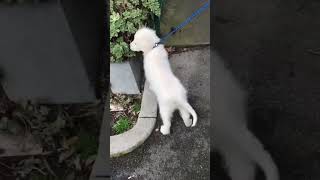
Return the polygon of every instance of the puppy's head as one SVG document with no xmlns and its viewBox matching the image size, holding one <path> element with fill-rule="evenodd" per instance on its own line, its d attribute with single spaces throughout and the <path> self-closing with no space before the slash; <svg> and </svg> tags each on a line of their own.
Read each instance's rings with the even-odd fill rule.
<svg viewBox="0 0 320 180">
<path fill-rule="evenodd" d="M 133 51 L 138 51 L 147 52 L 151 50 L 154 46 L 154 45 L 160 41 L 159 37 L 157 36 L 155 31 L 149 28 L 145 27 L 144 27 L 142 28 L 141 28 L 136 32 L 134 36 L 134 40 L 130 43 L 130 49 Z"/>
</svg>

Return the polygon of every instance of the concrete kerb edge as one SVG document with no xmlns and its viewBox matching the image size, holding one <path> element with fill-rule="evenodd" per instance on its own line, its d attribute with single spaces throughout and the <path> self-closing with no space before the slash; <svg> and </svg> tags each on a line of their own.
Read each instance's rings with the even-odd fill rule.
<svg viewBox="0 0 320 180">
<path fill-rule="evenodd" d="M 131 152 L 142 144 L 152 133 L 156 123 L 157 111 L 157 103 L 154 93 L 149 89 L 149 85 L 147 82 L 144 87 L 144 91 L 143 93 L 140 113 L 136 125 L 131 129 L 121 134 L 112 136 L 110 138 L 110 157 L 113 158 L 121 156 Z"/>
</svg>

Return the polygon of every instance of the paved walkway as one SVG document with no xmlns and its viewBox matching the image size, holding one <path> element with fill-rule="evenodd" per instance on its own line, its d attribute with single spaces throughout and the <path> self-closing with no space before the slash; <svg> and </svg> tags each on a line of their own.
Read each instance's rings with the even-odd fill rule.
<svg viewBox="0 0 320 180">
<path fill-rule="evenodd" d="M 142 146 L 125 156 L 111 160 L 112 174 L 112 179 L 167 179 L 184 180 L 195 179 L 199 180 L 204 179 L 209 179 L 210 169 L 210 153 L 209 130 L 210 124 L 209 120 L 210 104 L 210 59 L 209 46 L 200 50 L 195 50 L 173 55 L 170 59 L 174 73 L 179 77 L 186 88 L 189 92 L 189 99 L 190 103 L 198 114 L 199 118 L 197 126 L 193 128 L 187 128 L 176 111 L 173 121 L 171 135 L 167 136 L 161 135 L 159 131 L 154 131 Z M 161 120 L 158 118 L 156 129 L 161 125 Z"/>
<path fill-rule="evenodd" d="M 206 44 L 206 45 L 210 43 L 210 8 L 206 10 L 201 14 L 197 17 L 190 23 L 173 36 L 175 38 L 169 38 L 166 45 L 175 46 L 193 46 Z M 169 1 L 165 1 L 165 7 L 163 10 L 163 14 L 161 18 L 161 34 L 165 34 L 171 31 L 171 28 L 177 26 L 181 23 L 185 21 L 190 15 L 205 3 L 208 1 L 206 0 L 202 1 L 198 0 L 191 3 L 183 3 L 179 0 L 171 0 Z"/>
</svg>

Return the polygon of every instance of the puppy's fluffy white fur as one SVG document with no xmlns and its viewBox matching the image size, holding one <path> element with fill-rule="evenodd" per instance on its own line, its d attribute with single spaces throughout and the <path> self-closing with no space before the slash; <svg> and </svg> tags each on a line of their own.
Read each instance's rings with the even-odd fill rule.
<svg viewBox="0 0 320 180">
<path fill-rule="evenodd" d="M 140 29 L 136 32 L 133 40 L 130 45 L 130 49 L 133 51 L 142 51 L 144 55 L 144 69 L 146 78 L 150 85 L 150 89 L 154 92 L 157 98 L 159 106 L 161 118 L 162 118 L 163 124 L 160 129 L 161 133 L 164 135 L 170 134 L 171 120 L 173 112 L 178 109 L 182 118 L 184 122 L 187 127 L 195 126 L 197 122 L 197 114 L 187 101 L 187 92 L 183 86 L 180 81 L 173 73 L 170 66 L 168 58 L 168 54 L 163 45 L 159 45 L 156 47 L 153 46 L 160 41 L 154 30 L 145 27 Z M 193 122 L 190 118 L 190 114 L 193 116 Z"/>
</svg>

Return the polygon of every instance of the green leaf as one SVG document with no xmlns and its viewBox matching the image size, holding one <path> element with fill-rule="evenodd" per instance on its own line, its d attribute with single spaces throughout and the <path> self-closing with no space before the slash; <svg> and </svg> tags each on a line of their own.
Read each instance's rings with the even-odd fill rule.
<svg viewBox="0 0 320 180">
<path fill-rule="evenodd" d="M 135 103 L 133 107 L 133 111 L 136 112 L 140 112 L 141 106 L 140 104 L 136 103 Z"/>
<path fill-rule="evenodd" d="M 130 122 L 128 117 L 127 117 L 121 116 L 123 117 L 120 117 L 112 128 L 116 133 L 116 134 L 120 134 L 130 129 L 131 125 L 131 122 Z"/>
<path fill-rule="evenodd" d="M 147 24 L 153 21 L 152 19 L 152 15 L 160 16 L 161 12 L 159 0 L 110 0 L 110 13 L 111 11 L 110 20 L 110 44 L 111 62 L 121 62 L 128 59 L 129 57 L 133 57 L 136 53 L 131 51 L 129 48 L 130 40 L 134 34 L 140 27 L 146 25 L 151 26 L 154 24 Z"/>
</svg>

